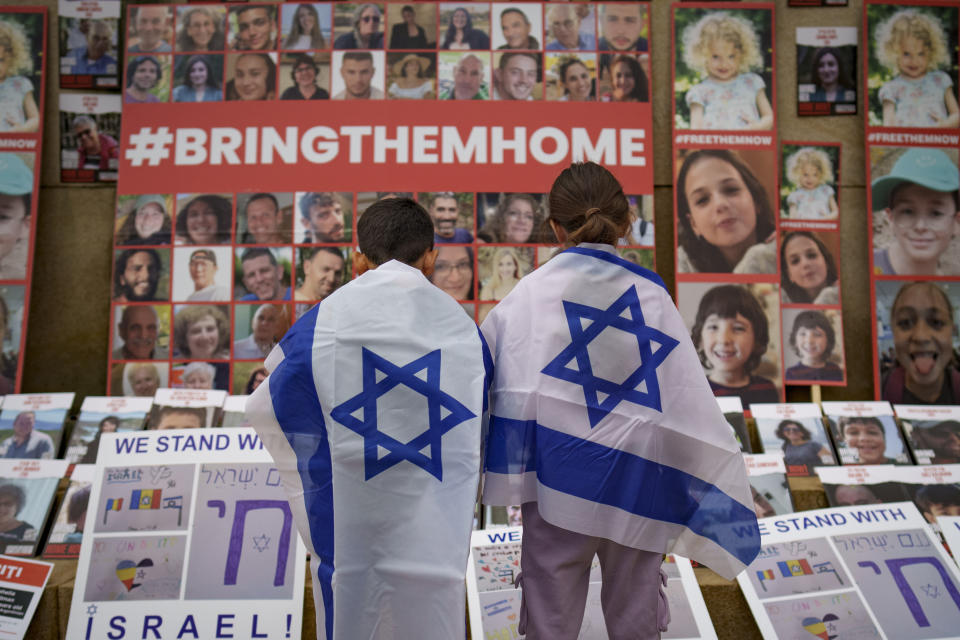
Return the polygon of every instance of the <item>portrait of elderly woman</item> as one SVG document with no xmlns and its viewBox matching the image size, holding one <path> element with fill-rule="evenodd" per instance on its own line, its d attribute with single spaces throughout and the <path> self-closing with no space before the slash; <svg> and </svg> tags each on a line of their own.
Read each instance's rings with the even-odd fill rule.
<svg viewBox="0 0 960 640">
<path fill-rule="evenodd" d="M 382 49 L 384 44 L 384 34 L 381 28 L 383 21 L 383 15 L 379 5 L 371 3 L 349 5 L 351 4 L 339 5 L 335 12 L 339 12 L 341 6 L 345 8 L 354 7 L 351 20 L 351 29 L 338 35 L 334 42 L 333 49 Z"/>
<path fill-rule="evenodd" d="M 146 194 L 137 197 L 132 208 L 127 214 L 116 234 L 116 242 L 117 246 L 162 245 L 170 245 L 172 240 L 172 224 L 170 216 L 167 211 L 167 201 L 165 196 L 157 194 Z"/>
<path fill-rule="evenodd" d="M 182 206 L 177 215 L 175 231 L 175 240 L 177 245 L 200 245 L 221 244 L 230 243 L 232 219 L 232 204 L 230 200 L 220 195 L 208 194 L 202 194 L 191 198 Z"/>
<path fill-rule="evenodd" d="M 205 305 L 183 305 L 176 312 L 174 322 L 174 357 L 204 360 L 229 358 L 230 334 L 230 325 L 227 314 L 219 306 Z"/>
<path fill-rule="evenodd" d="M 526 193 L 511 193 L 502 195 L 493 212 L 487 215 L 486 221 L 477 234 L 478 240 L 482 242 L 519 244 L 553 241 L 542 235 L 552 236 L 552 234 L 544 231 L 544 213 L 538 198 Z"/>
<path fill-rule="evenodd" d="M 26 504 L 26 494 L 20 486 L 4 482 L 0 487 L 0 544 L 6 544 L 14 541 L 35 540 L 37 535 L 36 529 L 29 523 L 19 520 L 17 516 Z"/>
</svg>

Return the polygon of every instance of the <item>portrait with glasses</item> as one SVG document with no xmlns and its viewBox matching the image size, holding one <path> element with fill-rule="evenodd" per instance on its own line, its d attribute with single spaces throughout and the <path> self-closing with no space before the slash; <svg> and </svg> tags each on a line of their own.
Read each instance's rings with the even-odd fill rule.
<svg viewBox="0 0 960 640">
<path fill-rule="evenodd" d="M 764 453 L 782 453 L 788 476 L 797 476 L 815 475 L 814 468 L 818 466 L 834 466 L 838 464 L 822 420 L 815 417 L 793 417 L 786 419 L 779 417 L 756 417 L 757 429 Z"/>
<path fill-rule="evenodd" d="M 474 300 L 474 256 L 472 247 L 460 245 L 436 245 L 438 254 L 430 280 L 435 285 L 458 301 Z"/>
<path fill-rule="evenodd" d="M 956 238 L 960 225 L 960 173 L 957 149 L 912 147 L 908 148 L 874 148 L 871 153 L 871 196 L 874 231 L 873 261 L 875 273 L 885 275 L 960 276 L 960 245 Z"/>
<path fill-rule="evenodd" d="M 118 96 L 102 95 L 87 96 L 60 94 L 61 149 L 61 179 L 66 182 L 116 181 L 118 168 L 121 100 Z"/>
<path fill-rule="evenodd" d="M 554 243 L 553 234 L 544 223 L 545 215 L 541 194 L 519 193 L 509 193 L 497 194 L 478 194 L 478 204 L 477 213 L 479 230 L 477 236 L 478 242 L 517 244 Z"/>
<path fill-rule="evenodd" d="M 330 96 L 328 89 L 330 82 L 330 52 L 312 52 L 310 53 L 285 54 L 281 60 L 279 78 L 281 95 L 280 100 L 328 100 Z"/>
<path fill-rule="evenodd" d="M 383 5 L 374 3 L 337 3 L 334 8 L 334 31 L 336 38 L 333 45 L 334 49 L 382 49 L 384 45 L 383 18 Z"/>
</svg>

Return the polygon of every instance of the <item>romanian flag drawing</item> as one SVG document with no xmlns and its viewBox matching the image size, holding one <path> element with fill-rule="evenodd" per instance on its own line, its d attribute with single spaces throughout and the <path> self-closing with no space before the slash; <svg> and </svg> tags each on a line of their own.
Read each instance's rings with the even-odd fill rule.
<svg viewBox="0 0 960 640">
<path fill-rule="evenodd" d="M 104 514 L 103 522 L 106 523 L 107 514 L 111 511 L 120 511 L 122 508 L 123 498 L 107 498 Z"/>
<path fill-rule="evenodd" d="M 131 492 L 130 510 L 149 509 L 160 509 L 162 489 L 149 489 L 147 490 L 135 490 Z"/>
<path fill-rule="evenodd" d="M 813 571 L 806 559 L 800 559 L 796 560 L 790 560 L 778 562 L 777 565 L 783 577 L 795 577 L 805 575 L 812 575 Z"/>
</svg>

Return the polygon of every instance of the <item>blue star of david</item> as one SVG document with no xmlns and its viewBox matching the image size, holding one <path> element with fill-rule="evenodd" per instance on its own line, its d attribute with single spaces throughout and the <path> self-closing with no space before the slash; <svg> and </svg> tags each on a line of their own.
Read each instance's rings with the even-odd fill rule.
<svg viewBox="0 0 960 640">
<path fill-rule="evenodd" d="M 442 481 L 442 461 L 441 450 L 442 436 L 459 424 L 474 417 L 472 412 L 450 395 L 440 390 L 441 351 L 438 349 L 403 366 L 397 366 L 367 348 L 362 348 L 362 372 L 363 390 L 331 410 L 331 418 L 364 438 L 364 479 L 368 480 L 406 459 Z M 426 431 L 404 444 L 378 429 L 377 399 L 401 384 L 426 397 L 428 402 L 428 426 Z M 389 451 L 382 458 L 378 456 L 378 446 Z M 351 415 L 362 408 L 362 419 Z M 426 380 L 416 376 L 426 368 Z M 380 381 L 376 380 L 378 370 L 386 375 Z M 445 409 L 450 413 L 441 419 L 441 409 Z M 428 447 L 430 453 L 429 457 L 422 451 Z M 417 420 L 417 416 L 411 416 L 411 420 Z"/>
<path fill-rule="evenodd" d="M 591 429 L 624 400 L 662 412 L 657 368 L 678 344 L 677 340 L 645 324 L 636 290 L 631 286 L 605 310 L 564 300 L 563 305 L 572 341 L 540 372 L 583 387 Z M 636 336 L 641 363 L 621 384 L 597 377 L 593 373 L 587 346 L 609 326 Z M 577 361 L 574 369 L 567 365 L 573 360 Z M 584 330 L 582 320 L 591 321 Z M 607 394 L 603 400 L 599 400 L 599 394 Z M 645 390 L 637 389 L 645 382 Z M 629 318 L 622 315 L 629 309 Z M 654 352 L 653 344 L 658 345 Z"/>
</svg>

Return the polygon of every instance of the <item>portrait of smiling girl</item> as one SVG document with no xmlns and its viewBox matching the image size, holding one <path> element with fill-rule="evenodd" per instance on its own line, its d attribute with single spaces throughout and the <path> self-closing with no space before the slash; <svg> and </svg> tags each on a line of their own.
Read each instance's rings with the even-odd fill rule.
<svg viewBox="0 0 960 640">
<path fill-rule="evenodd" d="M 676 182 L 677 223 L 678 227 L 677 272 L 682 273 L 776 273 L 775 218 L 766 190 L 742 158 L 731 151 L 717 149 L 695 150 L 684 157 Z"/>
<path fill-rule="evenodd" d="M 833 255 L 819 235 L 808 231 L 791 231 L 785 235 L 782 241 L 780 254 L 782 293 L 783 303 L 835 305 L 839 303 L 839 275 Z M 840 240 L 836 238 L 835 245 Z"/>
</svg>

